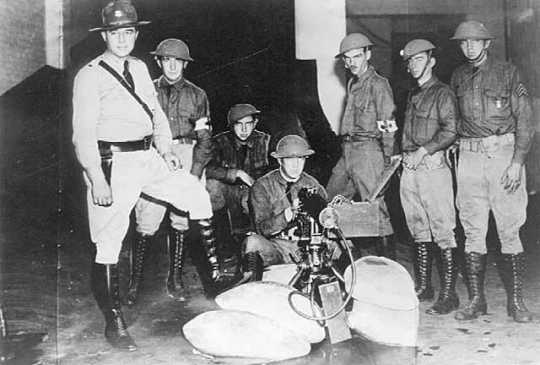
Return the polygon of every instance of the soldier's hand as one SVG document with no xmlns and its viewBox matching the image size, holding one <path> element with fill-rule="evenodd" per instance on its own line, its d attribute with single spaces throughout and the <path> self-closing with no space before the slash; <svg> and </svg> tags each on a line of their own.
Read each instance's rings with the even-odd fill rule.
<svg viewBox="0 0 540 365">
<path fill-rule="evenodd" d="M 247 185 L 250 187 L 253 185 L 254 181 L 254 179 L 248 174 L 244 171 L 242 170 L 238 170 L 236 174 L 236 177 L 242 181 Z"/>
<path fill-rule="evenodd" d="M 173 171 L 181 168 L 183 166 L 182 165 L 180 161 L 174 154 L 170 152 L 167 152 L 162 155 L 162 157 L 165 161 L 169 170 Z"/>
<path fill-rule="evenodd" d="M 521 180 L 523 168 L 522 164 L 516 163 L 511 163 L 506 169 L 503 174 L 501 178 L 501 183 L 506 191 L 508 193 L 512 193 L 516 191 L 521 184 Z"/>
<path fill-rule="evenodd" d="M 219 268 L 213 268 L 211 271 L 211 278 L 214 282 L 218 282 L 221 281 L 222 276 L 220 271 Z"/>
<path fill-rule="evenodd" d="M 112 205 L 113 201 L 112 191 L 111 188 L 107 182 L 104 177 L 99 179 L 96 179 L 96 181 L 92 181 L 92 186 L 91 191 L 94 205 L 104 206 L 108 206 Z"/>
<path fill-rule="evenodd" d="M 207 129 L 209 128 L 208 124 L 209 118 L 207 117 L 202 117 L 195 121 L 194 125 L 194 129 L 195 131 L 203 129 Z"/>
<path fill-rule="evenodd" d="M 413 152 L 408 155 L 407 159 L 404 159 L 404 166 L 410 169 L 415 170 L 422 161 L 423 161 L 424 157 L 428 154 L 427 150 L 423 147 L 420 147 L 419 149 Z"/>
</svg>

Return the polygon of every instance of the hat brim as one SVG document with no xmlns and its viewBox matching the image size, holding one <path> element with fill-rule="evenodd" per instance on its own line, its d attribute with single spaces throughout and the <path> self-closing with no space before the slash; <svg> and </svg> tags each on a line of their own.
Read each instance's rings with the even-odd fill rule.
<svg viewBox="0 0 540 365">
<path fill-rule="evenodd" d="M 190 57 L 176 57 L 175 55 L 169 54 L 158 54 L 158 53 L 154 51 L 150 51 L 152 52 L 148 52 L 152 55 L 160 57 L 171 57 L 179 59 L 186 61 L 195 62 L 193 61 L 195 60 Z"/>
<path fill-rule="evenodd" d="M 309 149 L 304 152 L 305 153 L 299 154 L 289 154 L 285 155 L 279 154 L 276 152 L 271 152 L 271 156 L 277 159 L 279 158 L 283 158 L 302 157 L 306 157 L 314 154 L 316 152 L 314 151 L 315 150 Z"/>
<path fill-rule="evenodd" d="M 138 27 L 150 24 L 152 22 L 150 21 L 139 21 L 135 22 L 127 23 L 122 24 L 106 26 L 98 27 L 89 29 L 89 32 L 106 31 L 123 28 L 134 27 Z"/>
<path fill-rule="evenodd" d="M 493 36 L 489 36 L 491 37 L 451 37 L 450 40 L 455 40 L 460 41 L 469 39 L 474 40 L 492 40 L 496 38 Z"/>
</svg>

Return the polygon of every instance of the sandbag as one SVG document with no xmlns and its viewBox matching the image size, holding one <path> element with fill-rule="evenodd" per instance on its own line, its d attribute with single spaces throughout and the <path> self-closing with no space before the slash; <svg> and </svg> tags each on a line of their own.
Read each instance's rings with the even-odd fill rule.
<svg viewBox="0 0 540 365">
<path fill-rule="evenodd" d="M 183 332 L 186 339 L 192 346 L 203 353 L 214 356 L 255 358 L 267 361 L 278 361 L 307 355 L 311 351 L 310 344 L 304 338 L 282 326 L 278 323 L 268 318 L 244 311 L 224 310 L 217 310 L 203 313 L 186 323 L 183 328 Z"/>
<path fill-rule="evenodd" d="M 419 318 L 418 300 L 414 288 L 414 283 L 406 269 L 395 261 L 383 257 L 367 256 L 358 260 L 354 263 L 357 272 L 355 285 L 353 289 L 353 307 L 351 312 L 347 313 L 347 321 L 351 329 L 371 340 L 389 345 L 416 346 Z M 345 272 L 346 289 L 350 289 L 351 279 L 351 267 L 349 266 Z"/>
<path fill-rule="evenodd" d="M 325 338 L 325 329 L 316 322 L 302 317 L 293 311 L 288 301 L 288 296 L 294 289 L 286 285 L 273 282 L 262 282 L 250 282 L 231 289 L 219 295 L 215 299 L 216 303 L 223 309 L 238 310 L 246 311 L 269 318 L 277 322 L 284 327 L 298 334 L 310 343 L 317 343 L 321 341 Z M 303 313 L 313 315 L 310 303 L 308 298 L 295 294 L 292 298 L 294 306 Z"/>
</svg>

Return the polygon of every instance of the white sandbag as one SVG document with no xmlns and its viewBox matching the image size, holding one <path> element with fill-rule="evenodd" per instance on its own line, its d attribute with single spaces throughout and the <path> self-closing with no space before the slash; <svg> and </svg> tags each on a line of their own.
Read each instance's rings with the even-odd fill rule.
<svg viewBox="0 0 540 365">
<path fill-rule="evenodd" d="M 183 332 L 186 339 L 194 347 L 203 353 L 214 356 L 255 358 L 267 361 L 278 361 L 307 355 L 311 349 L 309 343 L 300 336 L 268 318 L 244 311 L 218 310 L 202 313 L 184 325 Z"/>
<path fill-rule="evenodd" d="M 297 271 L 297 265 L 293 264 L 281 264 L 277 265 L 272 265 L 266 268 L 263 274 L 262 281 L 268 281 L 280 283 L 286 285 L 288 285 L 291 279 L 293 278 Z"/>
<path fill-rule="evenodd" d="M 277 322 L 284 327 L 289 329 L 300 335 L 310 343 L 317 343 L 321 341 L 325 338 L 325 329 L 316 322 L 302 317 L 293 311 L 288 301 L 289 295 L 294 289 L 286 285 L 273 282 L 250 282 L 231 289 L 219 295 L 215 299 L 216 303 L 223 309 L 238 310 L 246 311 L 269 318 Z M 313 315 L 309 299 L 299 295 L 294 295 L 292 298 L 293 303 L 298 310 L 308 315 Z"/>
<path fill-rule="evenodd" d="M 389 345 L 415 346 L 418 332 L 419 318 L 418 300 L 414 288 L 414 283 L 406 269 L 395 261 L 383 257 L 367 256 L 355 261 L 356 273 L 356 283 L 353 289 L 353 309 L 348 314 L 348 323 L 351 329 L 371 340 Z M 351 278 L 351 270 L 350 266 L 345 271 L 346 288 L 350 288 Z"/>
</svg>

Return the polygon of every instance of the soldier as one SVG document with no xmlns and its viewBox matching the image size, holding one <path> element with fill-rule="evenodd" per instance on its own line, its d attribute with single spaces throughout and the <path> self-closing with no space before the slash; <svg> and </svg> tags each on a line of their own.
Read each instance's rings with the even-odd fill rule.
<svg viewBox="0 0 540 365">
<path fill-rule="evenodd" d="M 452 76 L 451 85 L 457 96 L 459 112 L 457 131 L 459 139 L 459 163 L 457 173 L 457 206 L 466 237 L 465 248 L 465 260 L 470 299 L 466 307 L 454 316 L 459 320 L 471 320 L 488 311 L 484 291 L 484 279 L 486 267 L 486 240 L 489 212 L 493 212 L 501 245 L 503 282 L 507 291 L 507 313 L 517 322 L 529 322 L 533 318 L 523 302 L 522 287 L 525 259 L 518 231 L 526 219 L 527 195 L 524 182 L 524 160 L 530 147 L 534 130 L 531 119 L 531 106 L 527 91 L 514 64 L 494 59 L 488 52 L 493 37 L 482 23 L 471 20 L 460 23 L 451 39 L 457 40 L 467 62 L 455 70 Z"/>
<path fill-rule="evenodd" d="M 210 159 L 212 152 L 211 134 L 207 123 L 209 118 L 209 104 L 206 92 L 185 78 L 184 72 L 189 62 L 193 62 L 187 45 L 179 39 L 166 39 L 158 44 L 152 53 L 163 74 L 154 82 L 159 102 L 168 119 L 173 138 L 172 152 L 180 161 L 184 170 L 189 171 L 191 175 L 186 174 L 186 183 L 204 186 L 204 182 L 200 180 L 204 168 Z M 127 304 L 132 305 L 136 302 L 143 275 L 145 253 L 167 210 L 167 206 L 143 196 L 136 204 L 136 232 L 132 247 L 132 255 L 133 259 L 131 280 L 127 297 Z M 182 279 L 185 233 L 190 226 L 186 216 L 171 212 L 170 217 L 171 225 L 168 237 L 169 255 L 169 272 L 167 282 L 167 291 L 169 296 L 179 301 L 185 301 L 184 283 Z"/>
<path fill-rule="evenodd" d="M 227 117 L 229 130 L 216 135 L 213 139 L 214 151 L 214 157 L 208 166 L 206 173 L 206 187 L 210 194 L 214 216 L 227 216 L 220 212 L 225 208 L 230 211 L 231 219 L 245 217 L 249 222 L 248 196 L 250 188 L 256 180 L 268 171 L 269 163 L 268 159 L 270 135 L 256 129 L 259 118 L 260 111 L 250 104 L 236 104 L 230 108 Z"/>
<path fill-rule="evenodd" d="M 436 61 L 433 55 L 435 47 L 431 42 L 423 39 L 416 39 L 407 43 L 400 53 L 407 64 L 407 69 L 418 85 L 409 95 L 406 109 L 402 143 L 403 159 L 403 170 L 400 183 L 400 196 L 408 227 L 415 242 L 415 253 L 416 293 L 420 301 L 432 299 L 434 295 L 431 283 L 431 274 L 434 243 L 440 247 L 439 268 L 441 283 L 438 300 L 425 313 L 432 314 L 446 314 L 458 308 L 459 301 L 455 288 L 457 272 L 455 253 L 456 243 L 454 233 L 456 219 L 455 214 L 453 189 L 451 172 L 445 157 L 445 149 L 453 144 L 456 139 L 456 103 L 455 96 L 449 86 L 438 80 L 433 71 Z"/>
<path fill-rule="evenodd" d="M 340 53 L 335 57 L 342 59 L 346 68 L 350 71 L 353 76 L 347 84 L 347 102 L 340 129 L 340 137 L 342 141 L 342 155 L 332 172 L 327 188 L 330 198 L 340 194 L 349 199 L 353 198 L 356 193 L 364 200 L 375 189 L 381 175 L 393 152 L 394 134 L 397 129 L 393 114 L 395 107 L 391 88 L 386 78 L 380 76 L 370 64 L 372 42 L 365 35 L 358 33 L 353 33 L 346 36 L 340 44 Z M 377 254 L 391 258 L 395 258 L 395 243 L 393 239 L 393 230 L 385 202 L 381 198 L 380 211 L 380 238 L 376 246 Z"/>
<path fill-rule="evenodd" d="M 138 20 L 136 10 L 128 0 L 118 0 L 107 4 L 102 11 L 102 25 L 89 31 L 99 31 L 106 45 L 106 51 L 84 66 L 75 76 L 73 92 L 73 141 L 77 157 L 84 171 L 84 176 L 87 187 L 87 203 L 91 240 L 96 244 L 96 254 L 91 273 L 91 285 L 94 296 L 106 320 L 105 337 L 112 346 L 132 351 L 138 348 L 129 334 L 122 314 L 119 293 L 118 260 L 123 238 L 128 230 L 130 213 L 141 193 L 172 204 L 177 208 L 189 212 L 192 219 L 198 220 L 204 233 L 204 243 L 212 271 L 212 278 L 217 281 L 221 276 L 215 253 L 215 242 L 209 221 L 212 212 L 209 198 L 203 186 L 187 183 L 184 170 L 175 171 L 179 165 L 178 159 L 171 151 L 171 134 L 167 119 L 157 100 L 155 89 L 145 64 L 130 55 L 138 35 L 138 27 L 150 23 Z"/>
<path fill-rule="evenodd" d="M 326 191 L 314 178 L 303 171 L 306 158 L 314 153 L 307 143 L 302 137 L 295 135 L 288 135 L 279 140 L 275 150 L 271 155 L 278 160 L 280 167 L 268 173 L 256 181 L 252 187 L 250 194 L 251 213 L 253 218 L 257 234 L 248 235 L 245 241 L 244 271 L 246 280 L 261 280 L 263 267 L 276 264 L 287 263 L 292 263 L 290 256 L 296 257 L 296 252 L 298 248 L 298 238 L 293 233 L 295 229 L 292 224 L 299 206 L 298 192 L 302 188 L 311 188 L 323 198 L 327 199 Z"/>
</svg>

